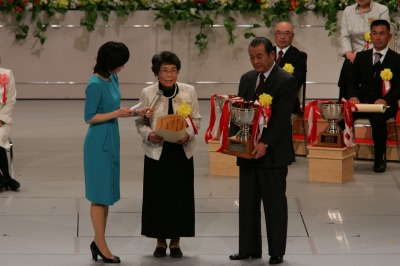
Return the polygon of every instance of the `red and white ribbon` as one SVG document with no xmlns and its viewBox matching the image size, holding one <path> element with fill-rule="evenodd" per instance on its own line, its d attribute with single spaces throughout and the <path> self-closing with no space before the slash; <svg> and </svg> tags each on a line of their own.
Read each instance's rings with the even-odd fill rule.
<svg viewBox="0 0 400 266">
<path fill-rule="evenodd" d="M 308 104 L 310 107 L 309 111 L 308 124 L 309 125 L 308 130 L 308 137 L 307 139 L 309 144 L 314 145 L 317 139 L 317 114 L 318 102 L 320 102 L 320 100 L 313 100 Z"/>
<path fill-rule="evenodd" d="M 188 127 L 192 129 L 195 135 L 196 134 L 197 136 L 198 132 L 198 131 L 195 125 L 194 124 L 192 119 L 190 115 L 189 116 L 185 118 L 186 122 Z"/>
<path fill-rule="evenodd" d="M 356 105 L 347 100 L 343 98 L 342 101 L 344 104 L 344 109 L 343 111 L 345 123 L 345 129 L 343 133 L 343 136 L 344 142 L 347 148 L 351 148 L 353 141 L 353 135 L 351 129 L 353 122 L 353 115 L 352 113 L 357 111 L 358 109 Z"/>
<path fill-rule="evenodd" d="M 209 125 L 206 131 L 205 136 L 205 140 L 207 144 L 210 140 L 217 138 L 217 134 L 215 134 L 219 132 L 214 132 L 214 130 L 217 118 L 216 112 L 216 108 L 215 103 L 216 99 L 224 99 L 223 105 L 224 107 L 225 102 L 244 100 L 240 97 L 233 97 L 230 95 L 225 95 L 213 94 L 211 97 L 210 101 L 211 107 L 210 114 L 210 118 Z M 224 110 L 221 110 L 221 115 L 223 111 Z"/>
<path fill-rule="evenodd" d="M 221 152 L 225 150 L 227 145 L 229 129 L 230 117 L 230 113 L 229 106 L 230 102 L 238 102 L 243 101 L 243 97 L 236 97 L 230 98 L 226 99 L 223 105 L 221 116 L 219 124 L 220 134 L 220 147 L 217 151 L 217 152 Z"/>
<path fill-rule="evenodd" d="M 0 85 L 4 86 L 2 92 L 0 89 L 0 101 L 1 103 L 5 103 L 7 98 L 6 95 L 7 91 L 6 86 L 9 82 L 9 78 L 6 74 L 2 73 L 0 75 Z"/>
<path fill-rule="evenodd" d="M 215 138 L 217 136 L 213 135 L 213 131 L 216 119 L 215 103 L 215 99 L 218 95 L 217 94 L 213 94 L 211 97 L 210 101 L 211 107 L 210 114 L 210 118 L 209 125 L 206 131 L 205 136 L 205 141 L 207 144 L 210 140 Z"/>
<path fill-rule="evenodd" d="M 272 106 L 270 104 L 268 107 L 264 107 L 257 99 L 254 104 L 258 107 L 255 114 L 252 126 L 252 137 L 254 145 L 255 146 L 259 141 L 262 135 L 263 131 L 263 129 L 267 127 L 269 121 L 271 116 L 271 110 Z"/>
<path fill-rule="evenodd" d="M 389 81 L 382 80 L 382 97 L 383 97 L 390 91 L 391 87 L 391 82 Z"/>
</svg>

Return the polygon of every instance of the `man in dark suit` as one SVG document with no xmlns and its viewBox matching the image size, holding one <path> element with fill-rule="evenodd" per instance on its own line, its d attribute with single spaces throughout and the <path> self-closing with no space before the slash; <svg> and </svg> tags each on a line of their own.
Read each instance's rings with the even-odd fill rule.
<svg viewBox="0 0 400 266">
<path fill-rule="evenodd" d="M 286 189 L 286 179 L 288 172 L 288 167 L 294 159 L 291 136 L 291 114 L 296 96 L 296 81 L 294 77 L 278 66 L 275 62 L 275 53 L 271 42 L 267 38 L 257 37 L 250 44 L 248 49 L 251 63 L 255 69 L 243 74 L 240 80 L 238 96 L 243 97 L 245 101 L 251 101 L 257 98 L 260 94 L 265 93 L 273 97 L 271 116 L 267 127 L 263 130 L 260 140 L 255 146 L 253 152 L 255 159 L 236 158 L 239 168 L 240 184 L 239 207 L 239 253 L 230 256 L 230 260 L 240 260 L 250 258 L 261 258 L 262 251 L 261 230 L 261 215 L 260 208 L 262 199 L 264 208 L 270 259 L 269 264 L 282 264 L 286 248 L 287 226 L 288 218 L 287 201 L 285 193 Z M 231 124 L 232 133 L 236 132 L 238 128 Z"/>
<path fill-rule="evenodd" d="M 388 44 L 392 36 L 390 32 L 390 25 L 388 21 L 384 20 L 376 20 L 371 23 L 371 41 L 374 47 L 371 49 L 357 53 L 356 57 L 348 75 L 347 92 L 350 102 L 356 104 L 360 103 L 379 104 L 390 106 L 384 113 L 353 113 L 354 120 L 361 117 L 369 118 L 371 124 L 374 146 L 374 165 L 373 170 L 378 173 L 386 171 L 386 147 L 387 131 L 386 120 L 396 116 L 398 108 L 397 102 L 400 96 L 400 55 L 388 48 Z M 391 86 L 390 90 L 386 91 L 383 86 L 383 80 L 381 76 L 381 71 L 385 69 L 389 69 L 393 75 L 392 79 L 390 80 Z"/>
<path fill-rule="evenodd" d="M 274 36 L 276 47 L 274 47 L 274 51 L 276 51 L 276 58 L 275 60 L 282 69 L 286 64 L 291 64 L 294 68 L 293 74 L 296 79 L 297 83 L 297 92 L 299 92 L 301 88 L 306 81 L 307 65 L 307 54 L 292 46 L 292 42 L 294 37 L 294 33 L 292 24 L 288 22 L 280 22 L 275 26 Z M 292 113 L 295 114 L 302 114 L 299 98 L 297 97 Z"/>
</svg>

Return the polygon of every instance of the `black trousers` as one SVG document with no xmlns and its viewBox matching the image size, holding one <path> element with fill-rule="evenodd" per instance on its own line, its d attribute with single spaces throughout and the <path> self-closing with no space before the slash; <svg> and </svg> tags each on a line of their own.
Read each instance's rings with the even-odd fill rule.
<svg viewBox="0 0 400 266">
<path fill-rule="evenodd" d="M 261 228 L 261 200 L 264 207 L 266 226 L 267 230 L 268 248 L 270 256 L 279 256 L 285 254 L 287 233 L 288 215 L 288 211 L 286 194 L 286 179 L 288 172 L 287 166 L 278 168 L 262 168 L 240 167 L 240 184 L 239 207 L 239 253 L 262 253 Z"/>
</svg>

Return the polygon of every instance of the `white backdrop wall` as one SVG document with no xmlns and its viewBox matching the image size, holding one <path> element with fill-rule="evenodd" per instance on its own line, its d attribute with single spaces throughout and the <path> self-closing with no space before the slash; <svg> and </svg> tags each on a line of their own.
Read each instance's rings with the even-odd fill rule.
<svg viewBox="0 0 400 266">
<path fill-rule="evenodd" d="M 251 69 L 247 48 L 250 40 L 243 37 L 243 32 L 247 25 L 257 23 L 264 25 L 262 21 L 256 21 L 253 17 L 234 14 L 237 20 L 237 27 L 235 33 L 238 37 L 233 45 L 228 45 L 228 38 L 221 19 L 215 18 L 215 27 L 208 29 L 209 42 L 204 54 L 199 55 L 199 50 L 195 44 L 195 37 L 198 32 L 198 26 L 177 24 L 172 31 L 165 31 L 161 22 L 155 22 L 152 11 L 139 11 L 126 18 L 118 18 L 112 14 L 108 23 L 99 20 L 94 32 L 90 33 L 79 23 L 84 13 L 78 11 L 70 11 L 63 15 L 58 15 L 53 18 L 46 33 L 48 38 L 44 45 L 30 35 L 24 42 L 17 42 L 14 37 L 15 26 L 9 16 L 0 17 L 0 49 L 1 67 L 13 69 L 16 80 L 19 99 L 83 99 L 86 84 L 94 66 L 96 54 L 100 45 L 111 40 L 124 42 L 131 50 L 131 58 L 120 75 L 121 88 L 123 99 L 137 99 L 140 95 L 141 89 L 156 80 L 151 71 L 151 56 L 163 50 L 174 51 L 182 60 L 182 68 L 179 75 L 179 81 L 193 84 L 196 88 L 199 98 L 209 98 L 212 93 L 227 94 L 236 94 L 241 74 Z M 337 80 L 343 60 L 339 55 L 339 41 L 338 34 L 332 37 L 328 37 L 328 32 L 324 29 L 325 19 L 310 12 L 299 16 L 293 13 L 291 19 L 295 27 L 294 45 L 308 54 L 307 98 L 338 98 Z M 269 37 L 273 42 L 273 28 L 260 27 L 252 31 L 257 35 Z"/>
</svg>

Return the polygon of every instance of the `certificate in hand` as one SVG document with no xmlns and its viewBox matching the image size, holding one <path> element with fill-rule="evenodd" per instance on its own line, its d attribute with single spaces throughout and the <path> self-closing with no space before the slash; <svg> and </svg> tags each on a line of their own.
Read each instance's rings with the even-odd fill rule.
<svg viewBox="0 0 400 266">
<path fill-rule="evenodd" d="M 185 135 L 187 124 L 185 118 L 180 115 L 175 114 L 171 114 L 171 115 L 162 116 L 157 118 L 155 133 L 158 135 L 163 137 L 165 142 L 166 141 L 174 143 L 178 141 L 184 137 Z"/>
</svg>

